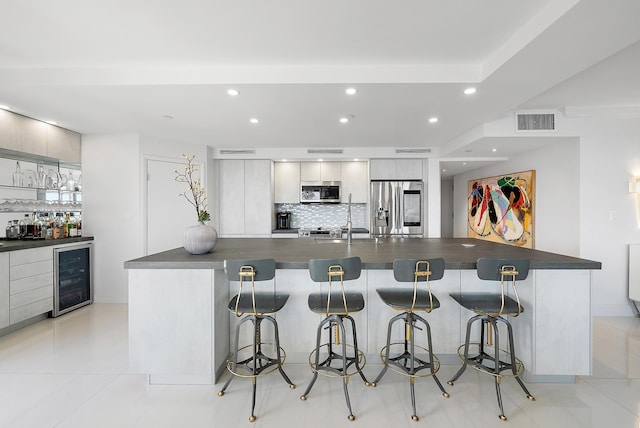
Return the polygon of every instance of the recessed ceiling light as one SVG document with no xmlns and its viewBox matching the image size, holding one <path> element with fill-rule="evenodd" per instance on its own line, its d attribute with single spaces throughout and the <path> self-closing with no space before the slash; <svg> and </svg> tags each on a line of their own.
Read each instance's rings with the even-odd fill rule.
<svg viewBox="0 0 640 428">
<path fill-rule="evenodd" d="M 462 165 L 464 166 L 468 163 L 465 162 L 463 162 Z"/>
<path fill-rule="evenodd" d="M 12 109 L 8 106 L 4 105 L 0 105 L 0 109 L 6 110 L 10 110 Z"/>
<path fill-rule="evenodd" d="M 232 96 L 236 96 L 240 94 L 240 92 L 238 90 L 234 89 L 229 89 L 228 88 L 227 93 Z"/>
<path fill-rule="evenodd" d="M 259 122 L 260 121 L 256 118 L 251 118 L 250 121 L 250 123 L 254 124 L 258 124 Z"/>
<path fill-rule="evenodd" d="M 357 93 L 357 89 L 353 88 L 347 88 L 345 91 L 347 95 L 353 95 Z"/>
<path fill-rule="evenodd" d="M 467 95 L 471 95 L 477 92 L 475 87 L 469 87 L 464 90 L 464 94 Z"/>
<path fill-rule="evenodd" d="M 58 125 L 58 123 L 56 121 L 48 120 L 46 121 L 45 122 L 52 125 Z"/>
<path fill-rule="evenodd" d="M 442 169 L 442 172 L 446 172 L 446 169 Z"/>
<path fill-rule="evenodd" d="M 436 117 L 432 117 L 430 118 L 429 119 L 429 123 L 436 123 L 438 122 L 438 118 Z"/>
<path fill-rule="evenodd" d="M 493 147 L 492 152 L 496 152 L 497 150 L 498 149 L 494 148 Z"/>
<path fill-rule="evenodd" d="M 346 115 L 340 118 L 339 121 L 340 123 L 345 124 L 349 122 L 350 120 L 354 119 L 355 116 L 351 114 L 347 115 Z"/>
</svg>

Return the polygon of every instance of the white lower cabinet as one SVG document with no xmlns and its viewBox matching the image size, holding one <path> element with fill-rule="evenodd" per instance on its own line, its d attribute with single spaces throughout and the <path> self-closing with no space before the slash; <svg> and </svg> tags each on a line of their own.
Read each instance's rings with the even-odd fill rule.
<svg viewBox="0 0 640 428">
<path fill-rule="evenodd" d="M 41 248 L 13 251 L 9 253 L 9 323 L 13 324 L 53 310 L 53 252 L 52 247 L 43 247 Z"/>
<path fill-rule="evenodd" d="M 9 252 L 0 253 L 0 329 L 8 326 L 10 321 L 9 318 L 9 285 Z"/>
</svg>

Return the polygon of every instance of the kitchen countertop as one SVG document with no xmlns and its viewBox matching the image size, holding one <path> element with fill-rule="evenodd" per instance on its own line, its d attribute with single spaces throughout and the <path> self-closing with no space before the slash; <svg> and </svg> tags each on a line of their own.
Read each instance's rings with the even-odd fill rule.
<svg viewBox="0 0 640 428">
<path fill-rule="evenodd" d="M 248 259 L 275 258 L 277 269 L 308 269 L 308 261 L 313 258 L 334 258 L 358 256 L 362 259 L 364 269 L 392 269 L 393 260 L 399 258 L 417 258 L 444 257 L 446 269 L 476 269 L 476 259 L 483 257 L 510 258 L 530 258 L 532 269 L 601 269 L 601 263 L 554 253 L 528 249 L 468 238 L 386 238 L 378 245 L 371 239 L 354 240 L 352 246 L 347 246 L 344 239 L 337 243 L 332 240 L 322 239 L 317 242 L 312 239 L 230 238 L 221 238 L 212 252 L 201 255 L 191 255 L 182 247 L 124 262 L 125 269 L 222 269 L 225 259 Z"/>
<path fill-rule="evenodd" d="M 272 230 L 273 235 L 274 234 L 298 234 L 298 228 L 293 228 L 289 229 L 278 229 Z M 363 234 L 368 234 L 369 230 L 365 228 L 354 228 L 356 227 L 352 228 L 352 233 Z M 343 229 L 343 234 L 345 234 L 347 229 Z M 311 228 L 308 230 L 315 230 L 315 228 Z M 308 228 L 303 228 L 306 229 Z"/>
<path fill-rule="evenodd" d="M 46 239 L 29 240 L 12 240 L 0 239 L 0 252 L 4 252 L 35 248 L 74 243 L 79 242 L 90 241 L 94 239 L 92 236 L 83 236 L 79 237 L 56 239 L 51 239 L 45 240 Z"/>
</svg>

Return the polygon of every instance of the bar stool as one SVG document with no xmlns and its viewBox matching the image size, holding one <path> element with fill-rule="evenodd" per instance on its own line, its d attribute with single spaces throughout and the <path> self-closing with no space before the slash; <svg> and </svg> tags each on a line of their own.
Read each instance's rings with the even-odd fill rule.
<svg viewBox="0 0 640 428">
<path fill-rule="evenodd" d="M 452 385 L 462 374 L 468 365 L 482 372 L 489 374 L 494 377 L 497 400 L 500 411 L 499 418 L 506 421 L 503 406 L 500 388 L 501 381 L 503 376 L 514 376 L 529 400 L 536 401 L 526 388 L 520 376 L 524 370 L 524 365 L 516 356 L 515 352 L 512 327 L 508 319 L 502 316 L 518 317 L 524 310 L 517 293 L 516 282 L 527 278 L 529 267 L 529 260 L 523 259 L 496 259 L 482 258 L 477 260 L 477 274 L 480 279 L 495 282 L 500 281 L 500 293 L 456 293 L 450 294 L 461 306 L 476 313 L 468 322 L 467 326 L 465 343 L 459 348 L 458 353 L 463 362 L 462 366 L 447 384 Z M 499 321 L 507 327 L 508 341 L 508 351 L 501 350 L 498 326 Z M 475 321 L 480 321 L 480 342 L 470 342 L 471 328 Z M 471 345 L 477 346 L 477 354 L 469 357 L 469 349 Z M 514 298 L 507 296 L 509 282 L 511 282 Z M 485 325 L 487 333 L 487 348 L 484 343 L 485 333 Z M 510 374 L 502 374 L 503 371 L 510 371 Z M 461 348 L 465 348 L 461 355 Z"/>
<path fill-rule="evenodd" d="M 279 335 L 278 324 L 272 315 L 283 308 L 288 299 L 288 294 L 272 292 L 257 292 L 255 288 L 256 282 L 272 280 L 275 276 L 275 262 L 272 258 L 259 260 L 225 260 L 226 268 L 229 281 L 239 281 L 239 291 L 231 300 L 228 305 L 229 310 L 238 317 L 242 317 L 235 330 L 235 348 L 230 359 L 227 363 L 227 368 L 231 375 L 219 392 L 218 396 L 223 396 L 227 388 L 235 377 L 252 378 L 253 388 L 251 414 L 249 421 L 253 423 L 256 419 L 255 412 L 256 390 L 258 377 L 278 370 L 291 389 L 295 389 L 294 385 L 282 368 L 286 355 L 279 343 Z M 241 327 L 248 322 L 253 323 L 252 344 L 240 347 L 239 340 Z M 261 325 L 263 320 L 273 324 L 274 330 L 273 343 L 263 341 Z M 245 283 L 249 283 L 250 289 L 246 291 Z M 266 350 L 271 346 L 271 351 Z M 265 353 L 271 352 L 271 356 Z"/>
<path fill-rule="evenodd" d="M 449 398 L 448 394 L 436 375 L 440 365 L 439 360 L 433 353 L 430 324 L 415 311 L 424 311 L 428 313 L 440 307 L 440 302 L 431 290 L 430 281 L 443 279 L 445 264 L 442 258 L 431 259 L 396 259 L 393 263 L 393 271 L 395 280 L 399 282 L 413 282 L 413 288 L 381 288 L 376 290 L 383 302 L 393 308 L 402 312 L 389 320 L 386 344 L 379 353 L 384 366 L 372 384 L 375 388 L 390 366 L 393 371 L 409 377 L 410 384 L 411 400 L 413 411 L 412 420 L 418 421 L 415 400 L 415 379 L 421 377 L 432 376 L 445 398 Z M 401 320 L 404 325 L 404 342 L 391 342 L 393 324 Z M 415 344 L 415 329 L 422 330 L 416 323 L 421 323 L 426 330 L 427 348 Z M 423 359 L 416 355 L 416 348 L 427 353 L 428 360 Z M 424 285 L 426 289 L 418 289 L 419 283 Z M 395 352 L 391 357 L 392 346 Z M 400 352 L 395 351 L 399 348 Z"/>
<path fill-rule="evenodd" d="M 361 272 L 361 261 L 359 257 L 351 257 L 335 259 L 313 259 L 309 261 L 309 270 L 312 281 L 321 283 L 328 282 L 327 292 L 313 293 L 308 296 L 308 305 L 311 311 L 325 316 L 317 327 L 316 346 L 309 356 L 309 362 L 313 376 L 305 392 L 300 398 L 305 401 L 317 378 L 319 373 L 331 377 L 339 377 L 343 379 L 343 386 L 346 402 L 349 412 L 348 418 L 351 422 L 356 419 L 352 411 L 348 390 L 348 383 L 351 376 L 358 373 L 366 385 L 370 385 L 362 371 L 366 360 L 364 354 L 358 347 L 355 321 L 351 315 L 364 309 L 364 298 L 361 292 L 346 292 L 344 281 L 359 279 Z M 323 330 L 328 330 L 328 341 L 321 345 L 321 338 Z M 351 329 L 351 342 L 347 344 L 347 325 Z M 339 283 L 340 291 L 331 290 L 334 283 Z M 332 366 L 333 361 L 338 361 L 338 365 Z"/>
</svg>

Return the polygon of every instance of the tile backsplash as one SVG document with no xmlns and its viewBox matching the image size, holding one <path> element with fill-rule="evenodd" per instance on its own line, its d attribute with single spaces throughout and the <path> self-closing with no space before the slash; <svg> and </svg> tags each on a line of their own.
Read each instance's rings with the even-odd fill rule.
<svg viewBox="0 0 640 428">
<path fill-rule="evenodd" d="M 297 204 L 288 203 L 284 204 L 275 204 L 276 212 L 292 212 L 291 228 L 315 228 L 319 227 L 328 228 L 345 226 L 347 221 L 348 204 Z M 353 227 L 364 228 L 368 227 L 367 218 L 367 204 L 361 203 L 352 203 L 351 207 L 352 223 Z"/>
</svg>

